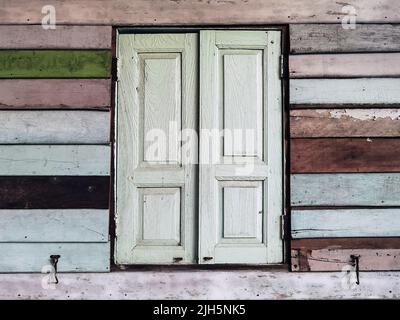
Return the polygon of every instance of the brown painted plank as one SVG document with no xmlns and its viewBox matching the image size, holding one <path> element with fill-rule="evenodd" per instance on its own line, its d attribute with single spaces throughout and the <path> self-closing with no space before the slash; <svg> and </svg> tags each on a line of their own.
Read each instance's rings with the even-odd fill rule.
<svg viewBox="0 0 400 320">
<path fill-rule="evenodd" d="M 303 22 L 304 23 L 339 23 L 347 13 L 342 11 L 344 6 L 351 5 L 357 8 L 357 22 L 368 22 L 387 23 L 400 21 L 400 4 L 396 1 L 385 1 L 379 4 L 374 0 L 349 0 L 345 3 L 337 1 L 325 0 L 314 1 L 268 0 L 250 0 L 210 1 L 188 0 L 184 1 L 144 0 L 54 0 L 50 3 L 56 8 L 57 24 L 103 24 L 124 25 L 201 24 L 256 23 L 266 24 Z M 28 2 L 23 2 L 12 0 L 3 0 L 0 15 L 0 23 L 5 24 L 40 24 L 44 16 L 40 10 L 45 3 L 41 0 L 32 0 Z"/>
<path fill-rule="evenodd" d="M 292 53 L 299 53 L 358 52 L 387 52 L 400 51 L 400 25 L 382 24 L 384 25 L 370 24 L 357 24 L 356 29 L 344 29 L 341 24 L 294 24 L 290 26 L 290 49 Z"/>
<path fill-rule="evenodd" d="M 36 177 L 0 177 L 0 209 L 105 209 L 109 208 L 109 177 L 89 176 L 74 177 L 62 176 L 44 177 L 46 176 L 38 176 Z"/>
<path fill-rule="evenodd" d="M 341 139 L 331 138 L 323 138 L 319 139 L 293 139 L 291 143 L 291 173 L 327 173 L 350 172 L 400 172 L 400 139 L 379 139 L 345 138 Z"/>
<path fill-rule="evenodd" d="M 0 27 L 0 49 L 111 49 L 111 44 L 112 26 L 56 26 L 56 29 L 45 29 L 40 25 L 29 26 L 23 25 L 4 25 Z"/>
<path fill-rule="evenodd" d="M 333 239 L 328 238 L 324 239 L 313 239 L 291 240 L 291 259 L 292 271 L 340 271 L 345 267 L 351 264 L 351 255 L 359 255 L 359 266 L 361 271 L 384 270 L 400 270 L 400 238 L 341 238 Z"/>
<path fill-rule="evenodd" d="M 306 109 L 302 110 L 290 110 L 290 133 L 292 138 L 334 137 L 400 137 L 400 109 Z"/>
<path fill-rule="evenodd" d="M 290 104 L 290 109 L 361 109 L 365 108 L 380 109 L 400 109 L 400 103 L 386 103 L 388 104 L 380 103 L 381 104 L 375 103 L 344 103 L 346 104 L 338 103 L 319 103 L 315 104 L 303 103 L 297 104 Z"/>
<path fill-rule="evenodd" d="M 16 80 L 0 80 L 0 109 L 109 109 L 111 102 L 111 84 L 110 80 L 102 79 L 72 79 L 58 80 L 54 79 L 48 80 L 37 79 L 33 80 Z"/>
<path fill-rule="evenodd" d="M 373 53 L 367 54 L 363 53 L 357 54 L 324 54 L 302 55 L 291 55 L 289 58 L 289 72 L 290 78 L 338 78 L 361 77 L 395 77 L 400 76 L 400 53 Z"/>
</svg>

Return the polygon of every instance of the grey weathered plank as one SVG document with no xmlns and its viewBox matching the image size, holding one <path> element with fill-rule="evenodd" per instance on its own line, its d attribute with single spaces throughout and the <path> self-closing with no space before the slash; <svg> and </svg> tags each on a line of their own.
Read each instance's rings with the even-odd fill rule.
<svg viewBox="0 0 400 320">
<path fill-rule="evenodd" d="M 36 175 L 43 176 L 47 175 L 54 176 L 62 176 L 69 175 L 88 176 L 92 175 L 99 176 L 106 176 L 110 174 L 110 147 L 98 145 L 36 145 L 0 145 L 0 176 L 9 176 Z"/>
<path fill-rule="evenodd" d="M 384 24 L 357 24 L 356 29 L 344 29 L 340 23 L 338 24 L 294 24 L 290 25 L 290 49 L 292 53 L 312 53 L 335 52 L 383 52 L 400 51 L 400 25 Z"/>
<path fill-rule="evenodd" d="M 46 30 L 40 25 L 4 25 L 0 27 L 0 48 L 3 49 L 111 49 L 112 26 L 67 26 L 57 25 L 56 29 L 50 29 Z"/>
<path fill-rule="evenodd" d="M 0 81 L 0 109 L 109 109 L 111 102 L 111 84 L 110 80 L 102 79 L 65 79 L 61 80 L 57 79 L 4 79 Z"/>
<path fill-rule="evenodd" d="M 400 137 L 400 109 L 306 109 L 302 110 L 290 110 L 290 133 L 292 138 L 338 137 Z"/>
<path fill-rule="evenodd" d="M 369 79 L 364 78 L 360 79 L 294 79 L 290 81 L 290 103 L 293 104 L 357 104 L 391 104 L 400 103 L 400 79 L 393 78 L 375 79 Z"/>
<path fill-rule="evenodd" d="M 325 0 L 314 1 L 266 0 L 254 0 L 208 1 L 188 0 L 184 1 L 146 0 L 115 0 L 111 1 L 97 0 L 54 0 L 50 3 L 57 9 L 57 24 L 101 24 L 126 25 L 201 24 L 258 23 L 266 24 L 283 23 L 318 23 L 338 23 L 347 13 L 341 10 L 345 5 L 352 5 L 357 11 L 357 22 L 367 22 L 388 23 L 400 21 L 399 11 L 399 5 L 397 1 L 391 1 L 377 2 L 373 0 L 350 0 L 345 3 L 337 1 Z M 21 2 L 13 0 L 3 0 L 0 15 L 0 21 L 4 24 L 40 24 L 44 16 L 41 11 L 44 4 L 42 0 L 32 0 L 28 2 Z"/>
<path fill-rule="evenodd" d="M 109 112 L 95 111 L 0 111 L 0 144 L 107 144 L 110 140 L 110 116 Z"/>
<path fill-rule="evenodd" d="M 37 210 L 0 210 L 0 230 L 3 230 L 0 234 L 0 242 L 108 242 L 108 210 L 84 209 L 58 210 Z"/>
<path fill-rule="evenodd" d="M 400 205 L 400 197 L 398 196 L 400 191 L 400 173 L 385 174 L 379 173 L 369 173 L 365 174 L 357 173 L 348 173 L 346 174 L 295 174 L 291 175 L 291 202 L 292 206 L 396 206 Z"/>
<path fill-rule="evenodd" d="M 291 210 L 291 232 L 292 238 L 298 239 L 303 238 L 351 237 L 396 237 L 400 236 L 400 209 L 343 209 L 339 210 Z"/>
<path fill-rule="evenodd" d="M 289 58 L 289 72 L 290 78 L 340 78 L 373 77 L 396 77 L 400 76 L 400 53 L 354 53 L 350 54 L 323 54 L 301 55 L 291 55 Z"/>
<path fill-rule="evenodd" d="M 0 243 L 0 272 L 45 272 L 50 270 L 50 255 L 60 255 L 57 266 L 58 272 L 108 272 L 110 269 L 110 244 L 107 242 L 103 243 Z"/>
</svg>

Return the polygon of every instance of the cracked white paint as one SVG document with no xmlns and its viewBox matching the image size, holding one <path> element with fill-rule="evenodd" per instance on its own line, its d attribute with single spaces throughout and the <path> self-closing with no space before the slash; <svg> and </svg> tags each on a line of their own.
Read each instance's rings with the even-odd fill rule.
<svg viewBox="0 0 400 320">
<path fill-rule="evenodd" d="M 382 119 L 399 120 L 400 118 L 400 109 L 336 109 L 332 110 L 329 110 L 330 117 L 336 119 L 340 119 L 343 117 L 351 118 L 355 120 L 361 120 L 361 121 Z M 320 114 L 324 114 L 328 110 L 317 109 L 316 112 Z"/>
</svg>

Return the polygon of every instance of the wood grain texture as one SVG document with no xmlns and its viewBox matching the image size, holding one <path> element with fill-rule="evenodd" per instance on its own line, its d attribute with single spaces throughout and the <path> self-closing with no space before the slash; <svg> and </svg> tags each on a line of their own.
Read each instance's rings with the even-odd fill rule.
<svg viewBox="0 0 400 320">
<path fill-rule="evenodd" d="M 31 26 L 25 25 L 2 25 L 0 28 L 0 48 L 3 49 L 111 49 L 111 44 L 112 26 L 67 26 L 57 25 L 56 29 L 43 29 L 42 25 L 35 25 Z"/>
<path fill-rule="evenodd" d="M 3 209 L 109 209 L 109 177 L 86 176 L 78 177 L 57 176 L 51 177 L 44 176 L 26 177 L 0 177 L 0 208 Z"/>
<path fill-rule="evenodd" d="M 0 243 L 0 255 L 3 259 L 0 259 L 0 272 L 48 272 L 50 269 L 50 255 L 60 255 L 57 266 L 58 272 L 108 272 L 110 269 L 110 243 Z"/>
<path fill-rule="evenodd" d="M 108 110 L 111 103 L 111 84 L 110 80 L 100 79 L 67 79 L 59 80 L 53 79 L 49 80 L 45 79 L 30 80 L 26 79 L 17 79 L 9 80 L 4 79 L 0 81 L 0 109 L 101 109 Z"/>
<path fill-rule="evenodd" d="M 400 137 L 400 109 L 306 109 L 302 110 L 290 110 L 290 132 L 291 138 L 305 138 L 328 137 Z"/>
<path fill-rule="evenodd" d="M 78 210 L 58 210 L 0 210 L 0 228 L 2 231 L 0 234 L 0 242 L 108 242 L 108 219 L 109 215 L 108 210 L 80 209 Z"/>
<path fill-rule="evenodd" d="M 396 206 L 400 205 L 400 198 L 397 196 L 400 191 L 400 174 L 396 173 L 370 173 L 366 174 L 356 173 L 348 173 L 346 174 L 295 174 L 291 175 L 291 205 L 294 206 Z"/>
<path fill-rule="evenodd" d="M 293 239 L 302 238 L 326 238 L 349 237 L 400 237 L 400 209 L 341 209 L 337 210 L 291 210 L 291 235 Z"/>
<path fill-rule="evenodd" d="M 101 50 L 0 50 L 0 78 L 109 78 L 111 75 L 111 51 Z"/>
<path fill-rule="evenodd" d="M 351 54 L 323 54 L 301 55 L 289 55 L 289 74 L 290 78 L 342 78 L 377 77 L 396 77 L 400 76 L 400 53 L 364 53 L 358 54 L 355 53 Z"/>
<path fill-rule="evenodd" d="M 400 21 L 399 4 L 395 1 L 386 1 L 381 3 L 371 0 L 350 0 L 345 3 L 339 2 L 333 2 L 329 0 L 307 1 L 250 0 L 246 1 L 235 0 L 229 1 L 205 1 L 189 0 L 185 1 L 145 0 L 71 0 L 67 1 L 55 0 L 51 3 L 57 10 L 57 24 L 101 24 L 124 25 L 161 25 L 198 24 L 261 23 L 265 24 L 290 23 L 338 23 L 347 13 L 341 10 L 344 6 L 350 5 L 357 9 L 357 22 L 364 22 L 391 23 Z M 14 0 L 3 0 L 0 21 L 4 24 L 40 24 L 44 16 L 40 9 L 47 3 L 42 0 L 32 0 L 28 3 L 22 3 Z"/>
<path fill-rule="evenodd" d="M 291 173 L 297 173 L 354 172 L 400 172 L 400 139 L 396 139 L 344 138 L 340 139 L 334 138 L 322 138 L 320 139 L 293 139 L 290 146 L 291 152 Z"/>
<path fill-rule="evenodd" d="M 331 53 L 338 52 L 342 53 L 355 52 L 385 52 L 400 51 L 400 26 L 389 24 L 357 24 L 356 29 L 344 29 L 341 23 L 337 24 L 294 24 L 290 25 L 290 49 L 292 53 Z"/>
<path fill-rule="evenodd" d="M 0 144 L 108 144 L 110 140 L 110 113 L 99 111 L 6 111 L 4 110 L 0 112 Z"/>
<path fill-rule="evenodd" d="M 106 176 L 110 174 L 110 169 L 111 151 L 109 146 L 93 145 L 37 145 L 0 145 L 0 176 L 23 176 L 36 175 L 43 176 L 47 175 L 56 176 L 72 176 L 76 175 L 85 176 Z"/>
<path fill-rule="evenodd" d="M 374 238 L 336 238 L 314 239 L 300 239 L 291 241 L 291 261 L 292 271 L 341 271 L 343 267 L 347 267 L 351 262 L 350 254 L 360 255 L 359 262 L 359 266 L 361 271 L 384 270 L 399 270 L 400 261 L 397 257 L 400 249 L 400 238 L 380 237 Z"/>
<path fill-rule="evenodd" d="M 371 79 L 361 78 L 363 79 L 294 79 L 290 81 L 290 103 L 293 104 L 309 105 L 316 104 L 391 104 L 399 104 L 400 102 L 400 79 L 393 78 Z"/>
</svg>

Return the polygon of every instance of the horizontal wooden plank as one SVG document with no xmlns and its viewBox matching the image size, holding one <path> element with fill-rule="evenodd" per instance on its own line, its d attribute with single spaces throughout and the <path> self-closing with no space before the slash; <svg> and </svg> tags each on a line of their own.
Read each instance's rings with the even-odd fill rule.
<svg viewBox="0 0 400 320">
<path fill-rule="evenodd" d="M 292 206 L 400 206 L 400 201 L 398 195 L 400 191 L 400 173 L 368 173 L 364 174 L 358 173 L 346 173 L 344 174 L 295 174 L 291 175 L 291 202 Z"/>
<path fill-rule="evenodd" d="M 302 238 L 314 238 L 357 237 L 400 237 L 400 209 L 343 209 L 339 210 L 291 210 L 291 234 L 293 239 Z"/>
<path fill-rule="evenodd" d="M 360 255 L 359 265 L 361 270 L 369 271 L 372 270 L 399 270 L 399 262 L 397 258 L 397 254 L 400 249 L 400 238 L 380 237 L 374 238 L 332 238 L 310 239 L 297 239 L 291 241 L 292 259 L 292 271 L 341 271 L 343 267 L 346 267 L 351 261 L 350 255 Z M 372 259 L 374 254 L 377 259 Z"/>
<path fill-rule="evenodd" d="M 14 176 L 35 175 L 44 176 L 48 175 L 55 176 L 71 176 L 75 175 L 84 176 L 106 176 L 110 174 L 110 167 L 111 151 L 109 146 L 93 145 L 30 145 L 0 145 L 0 176 Z"/>
<path fill-rule="evenodd" d="M 50 255 L 60 255 L 57 266 L 58 272 L 108 272 L 110 269 L 110 243 L 0 243 L 0 255 L 3 259 L 0 259 L 0 272 L 47 272 L 51 270 Z"/>
<path fill-rule="evenodd" d="M 94 111 L 9 111 L 4 110 L 0 112 L 0 144 L 108 144 L 110 140 L 110 112 Z"/>
<path fill-rule="evenodd" d="M 287 0 L 254 0 L 208 1 L 188 0 L 184 1 L 146 0 L 115 0 L 111 1 L 97 0 L 71 0 L 67 1 L 59 0 L 53 0 L 51 4 L 57 9 L 57 24 L 101 24 L 124 25 L 159 25 L 200 24 L 261 23 L 265 24 L 288 23 L 339 23 L 349 12 L 342 8 L 348 5 L 356 7 L 357 22 L 391 23 L 400 21 L 400 11 L 399 4 L 395 1 L 378 3 L 372 0 L 349 0 L 345 3 L 327 0 L 311 1 L 301 1 L 295 2 Z M 42 0 L 32 0 L 27 3 L 22 3 L 14 0 L 3 0 L 0 20 L 2 24 L 40 24 L 44 16 L 40 10 L 44 4 Z"/>
<path fill-rule="evenodd" d="M 385 52 L 400 51 L 400 25 L 384 24 L 357 24 L 356 29 L 344 29 L 341 23 L 337 24 L 294 24 L 290 25 L 290 49 L 292 53 L 301 53 L 356 52 Z"/>
<path fill-rule="evenodd" d="M 290 110 L 290 134 L 292 138 L 338 137 L 400 137 L 400 109 L 306 109 L 302 110 Z"/>
<path fill-rule="evenodd" d="M 4 79 L 0 81 L 0 109 L 109 109 L 111 102 L 111 84 L 110 80 L 100 79 L 65 79 L 61 80 L 53 79 L 37 79 L 33 80 L 25 79 Z"/>
<path fill-rule="evenodd" d="M 400 76 L 400 53 L 378 53 L 364 54 L 366 53 L 354 54 L 323 54 L 301 55 L 291 55 L 289 58 L 289 72 L 290 78 L 346 78 L 369 77 L 396 77 Z"/>
<path fill-rule="evenodd" d="M 107 78 L 111 76 L 111 51 L 107 50 L 0 50 L 0 78 Z"/>
<path fill-rule="evenodd" d="M 31 26 L 25 25 L 4 25 L 0 27 L 0 49 L 111 49 L 112 26 L 67 26 L 57 25 L 56 29 L 45 29 L 40 25 L 35 25 Z"/>
<path fill-rule="evenodd" d="M 290 147 L 291 151 L 291 173 L 319 173 L 342 172 L 400 172 L 400 139 L 378 138 L 321 138 L 319 139 L 306 138 L 302 139 L 292 139 Z"/>
<path fill-rule="evenodd" d="M 75 210 L 59 210 L 0 210 L 0 228 L 2 231 L 0 234 L 0 242 L 108 242 L 108 220 L 109 214 L 108 210 L 81 209 Z"/>
<path fill-rule="evenodd" d="M 399 104 L 400 102 L 400 79 L 392 78 L 386 78 L 366 79 L 294 79 L 290 81 L 290 103 L 293 104 L 380 104 Z"/>
<path fill-rule="evenodd" d="M 31 177 L 0 177 L 0 209 L 109 209 L 109 191 L 110 177 L 87 176 L 77 177 L 60 176 L 48 177 L 35 176 Z"/>
</svg>

